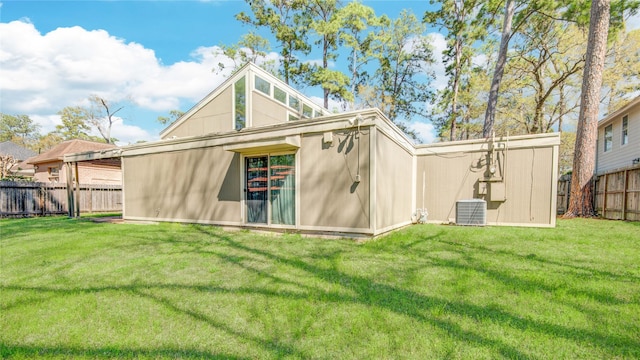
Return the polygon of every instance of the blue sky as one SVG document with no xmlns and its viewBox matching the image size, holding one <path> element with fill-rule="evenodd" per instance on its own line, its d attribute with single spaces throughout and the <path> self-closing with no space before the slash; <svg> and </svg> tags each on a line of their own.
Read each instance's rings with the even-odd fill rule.
<svg viewBox="0 0 640 360">
<path fill-rule="evenodd" d="M 172 109 L 187 110 L 205 96 L 224 80 L 224 75 L 211 72 L 221 59 L 215 53 L 217 45 L 234 43 L 250 29 L 235 20 L 234 15 L 241 11 L 249 11 L 249 6 L 242 0 L 214 1 L 29 1 L 5 0 L 0 3 L 0 112 L 12 114 L 26 114 L 40 124 L 43 133 L 53 130 L 60 121 L 57 112 L 66 106 L 85 105 L 89 95 L 96 94 L 127 106 L 118 114 L 123 118 L 113 126 L 112 134 L 123 144 L 144 140 L 156 140 L 163 127 L 155 121 L 159 115 L 166 115 Z M 428 1 L 377 1 L 363 2 L 375 9 L 378 15 L 385 14 L 395 19 L 403 8 L 411 9 L 420 19 L 429 5 Z M 415 123 L 415 129 L 424 135 L 424 141 L 432 141 L 433 133 L 431 123 Z M 319 88 L 299 89 L 321 103 Z"/>
<path fill-rule="evenodd" d="M 119 114 L 122 119 L 113 126 L 112 134 L 123 145 L 141 140 L 156 140 L 163 127 L 155 120 L 173 109 L 187 110 L 219 85 L 225 76 L 211 71 L 223 59 L 216 53 L 218 45 L 235 43 L 249 29 L 234 19 L 234 15 L 241 11 L 249 11 L 249 6 L 243 0 L 211 1 L 60 1 L 0 0 L 0 112 L 11 114 L 27 114 L 39 124 L 44 134 L 62 122 L 56 113 L 66 106 L 85 105 L 89 96 L 95 94 L 126 106 Z M 430 5 L 428 0 L 364 0 L 365 4 L 373 7 L 378 15 L 385 14 L 395 19 L 402 9 L 411 9 L 420 19 Z M 435 135 L 430 122 L 413 121 L 409 125 L 421 135 L 423 142 L 433 142 Z M 428 29 L 437 59 L 446 45 L 443 36 L 434 29 Z M 446 85 L 443 65 L 437 62 L 433 68 L 437 78 L 432 87 L 439 89 Z M 320 89 L 306 88 L 300 90 L 321 105 Z M 640 27 L 640 15 L 636 15 L 629 24 L 632 29 Z"/>
</svg>

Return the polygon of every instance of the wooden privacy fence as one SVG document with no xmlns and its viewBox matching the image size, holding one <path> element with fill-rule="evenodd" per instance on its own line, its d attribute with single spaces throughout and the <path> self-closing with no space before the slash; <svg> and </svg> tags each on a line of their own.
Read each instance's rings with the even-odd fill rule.
<svg viewBox="0 0 640 360">
<path fill-rule="evenodd" d="M 601 217 L 608 219 L 623 220 L 640 221 L 640 167 L 635 167 L 608 173 L 601 175 L 596 179 L 595 186 L 595 209 Z"/>
<path fill-rule="evenodd" d="M 19 182 L 1 181 L 0 186 L 0 216 L 23 216 L 68 214 L 68 197 L 66 184 L 27 182 Z M 109 185 L 81 184 L 79 190 L 79 200 L 81 212 L 101 212 L 122 211 L 122 185 Z"/>
<path fill-rule="evenodd" d="M 594 188 L 594 208 L 598 215 L 603 218 L 617 220 L 621 220 L 640 221 L 640 167 L 632 167 L 600 175 L 596 178 Z M 557 205 L 557 210 L 558 214 L 563 214 L 567 211 L 570 189 L 570 176 L 562 176 L 558 182 Z"/>
</svg>

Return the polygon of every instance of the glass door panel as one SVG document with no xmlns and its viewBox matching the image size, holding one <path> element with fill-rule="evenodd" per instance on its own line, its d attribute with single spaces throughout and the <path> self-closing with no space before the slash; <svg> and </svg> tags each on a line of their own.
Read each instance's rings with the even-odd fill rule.
<svg viewBox="0 0 640 360">
<path fill-rule="evenodd" d="M 271 223 L 276 224 L 295 225 L 295 154 L 271 156 L 269 169 L 270 177 L 270 181 Z"/>
<path fill-rule="evenodd" d="M 267 223 L 268 205 L 268 156 L 262 156 L 260 157 L 246 158 L 246 211 L 248 223 Z"/>
</svg>

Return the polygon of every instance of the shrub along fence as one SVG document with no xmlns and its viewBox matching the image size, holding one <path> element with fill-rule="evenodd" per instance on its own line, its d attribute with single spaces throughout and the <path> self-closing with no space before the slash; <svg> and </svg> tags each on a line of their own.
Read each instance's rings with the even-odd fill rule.
<svg viewBox="0 0 640 360">
<path fill-rule="evenodd" d="M 621 220 L 640 221 L 640 167 L 636 166 L 603 174 L 598 176 L 595 181 L 594 190 L 594 208 L 598 215 L 603 218 L 617 220 Z M 558 214 L 564 214 L 567 210 L 570 191 L 570 176 L 562 176 L 558 183 L 558 195 L 557 208 Z"/>
<path fill-rule="evenodd" d="M 46 183 L 1 181 L 0 186 L 0 216 L 4 217 L 11 216 L 24 216 L 68 214 L 68 197 L 66 184 Z M 122 185 L 81 184 L 79 190 L 80 212 L 113 212 L 122 211 Z"/>
</svg>

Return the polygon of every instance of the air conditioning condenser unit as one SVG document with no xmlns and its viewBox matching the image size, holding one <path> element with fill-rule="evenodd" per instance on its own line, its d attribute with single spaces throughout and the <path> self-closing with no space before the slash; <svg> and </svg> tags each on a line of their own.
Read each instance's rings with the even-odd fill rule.
<svg viewBox="0 0 640 360">
<path fill-rule="evenodd" d="M 468 200 L 460 200 L 456 202 L 456 225 L 478 226 L 482 226 L 486 225 L 486 201 L 481 199 L 470 199 Z"/>
</svg>

